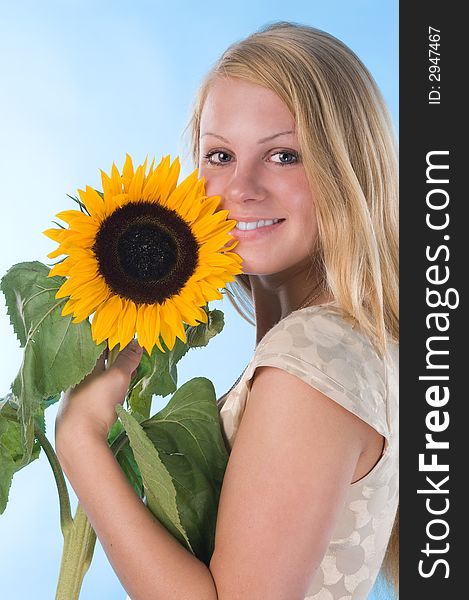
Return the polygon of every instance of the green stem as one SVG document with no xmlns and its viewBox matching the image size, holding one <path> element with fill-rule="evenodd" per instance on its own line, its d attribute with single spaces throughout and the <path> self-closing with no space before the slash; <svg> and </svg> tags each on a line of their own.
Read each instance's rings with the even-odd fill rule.
<svg viewBox="0 0 469 600">
<path fill-rule="evenodd" d="M 118 354 L 119 354 L 120 348 L 120 344 L 116 344 L 111 351 L 110 349 L 108 353 L 107 364 L 107 368 L 110 368 L 116 359 Z"/>
<path fill-rule="evenodd" d="M 59 576 L 56 591 L 55 600 L 78 600 L 84 577 L 90 566 L 94 552 L 96 540 L 96 535 L 81 505 L 78 503 L 74 519 L 71 514 L 69 495 L 62 468 L 55 452 L 47 437 L 39 426 L 35 425 L 34 434 L 45 453 L 52 469 L 58 491 L 60 510 L 60 523 L 64 541 Z M 112 444 L 111 449 L 116 457 L 120 450 L 128 441 L 126 434 L 122 432 Z M 2 406 L 2 416 L 17 421 L 17 410 L 13 408 Z M 111 365 L 119 351 L 115 351 L 111 356 Z"/>
<path fill-rule="evenodd" d="M 115 439 L 110 446 L 110 448 L 113 453 L 116 458 L 118 456 L 117 455 L 122 448 L 127 445 L 128 441 L 128 437 L 126 432 L 122 431 Z"/>
<path fill-rule="evenodd" d="M 46 455 L 53 472 L 58 492 L 60 509 L 60 523 L 62 533 L 65 537 L 67 529 L 73 525 L 73 520 L 71 514 L 69 495 L 62 469 L 55 452 L 52 446 L 46 436 L 38 426 L 35 426 L 34 433 L 37 440 L 38 440 Z"/>
<path fill-rule="evenodd" d="M 64 538 L 64 544 L 58 582 L 57 584 L 55 600 L 78 600 L 84 576 L 88 570 L 92 560 L 96 540 L 96 536 L 86 515 L 80 504 L 78 504 L 72 526 L 67 528 Z"/>
<path fill-rule="evenodd" d="M 60 569 L 56 592 L 56 600 L 78 600 L 83 579 L 91 563 L 94 551 L 96 536 L 87 517 L 80 504 L 78 503 L 74 519 L 71 515 L 69 496 L 63 472 L 54 449 L 45 435 L 39 427 L 35 426 L 34 433 L 45 453 L 52 469 L 58 490 L 60 509 L 60 521 L 64 542 Z"/>
</svg>

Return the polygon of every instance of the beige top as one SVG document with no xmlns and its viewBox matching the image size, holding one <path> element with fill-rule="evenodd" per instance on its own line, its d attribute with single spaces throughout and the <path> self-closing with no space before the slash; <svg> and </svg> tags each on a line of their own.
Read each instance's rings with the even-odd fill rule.
<svg viewBox="0 0 469 600">
<path fill-rule="evenodd" d="M 291 313 L 271 328 L 259 343 L 247 368 L 239 381 L 232 390 L 219 399 L 219 415 L 227 447 L 231 450 L 250 393 L 252 378 L 257 366 L 275 366 L 295 375 L 362 419 L 384 436 L 386 441 L 383 455 L 375 466 L 365 477 L 350 485 L 348 496 L 324 557 L 305 598 L 309 600 L 366 600 L 381 567 L 397 508 L 398 495 L 398 345 L 391 341 L 388 359 L 384 360 L 378 356 L 368 338 L 357 330 L 343 316 L 333 303 L 304 308 Z"/>
</svg>

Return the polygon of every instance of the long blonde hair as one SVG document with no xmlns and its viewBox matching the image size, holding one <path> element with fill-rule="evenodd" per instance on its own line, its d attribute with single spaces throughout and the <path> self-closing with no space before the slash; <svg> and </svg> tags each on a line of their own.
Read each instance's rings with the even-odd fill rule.
<svg viewBox="0 0 469 600">
<path fill-rule="evenodd" d="M 192 153 L 195 164 L 199 162 L 199 145 L 201 113 L 211 84 L 218 78 L 239 78 L 265 87 L 275 92 L 287 105 L 295 120 L 302 161 L 311 187 L 314 191 L 319 238 L 316 256 L 325 280 L 325 287 L 348 318 L 354 320 L 369 337 L 381 356 L 387 354 L 387 340 L 399 341 L 398 256 L 398 177 L 396 144 L 392 122 L 381 94 L 372 76 L 360 60 L 344 43 L 327 33 L 311 27 L 288 22 L 279 22 L 268 25 L 246 38 L 230 46 L 207 74 L 199 90 L 190 123 Z M 248 275 L 239 275 L 228 286 L 228 296 L 235 309 L 251 324 L 255 324 L 251 287 Z M 398 569 L 398 516 L 396 518 L 383 566 L 384 573 L 397 589 Z"/>
</svg>

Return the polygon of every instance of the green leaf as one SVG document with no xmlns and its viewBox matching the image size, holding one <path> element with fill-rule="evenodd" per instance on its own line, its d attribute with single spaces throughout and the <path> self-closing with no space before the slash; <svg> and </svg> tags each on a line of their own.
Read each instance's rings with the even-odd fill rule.
<svg viewBox="0 0 469 600">
<path fill-rule="evenodd" d="M 184 343 L 177 337 L 174 346 L 172 350 L 169 354 L 169 371 L 172 379 L 176 387 L 177 385 L 178 378 L 177 375 L 177 364 L 185 354 L 189 351 L 190 347 L 188 343 Z M 191 326 L 185 326 L 186 336 L 187 338 L 187 333 Z"/>
<path fill-rule="evenodd" d="M 131 409 L 131 413 L 137 420 L 139 422 L 149 418 L 151 410 L 152 399 L 152 395 L 146 395 L 141 392 L 142 388 L 142 383 L 134 387 L 128 398 L 128 403 Z"/>
<path fill-rule="evenodd" d="M 133 452 L 132 448 L 127 444 L 119 451 L 116 458 L 128 480 L 131 484 L 139 497 L 143 498 L 144 492 L 142 476 Z"/>
<path fill-rule="evenodd" d="M 135 418 L 125 411 L 119 404 L 116 409 L 126 431 L 142 476 L 148 507 L 151 511 L 173 536 L 188 549 L 192 551 L 188 537 L 180 521 L 176 501 L 176 491 L 173 480 L 161 460 L 158 451 L 153 445 Z"/>
<path fill-rule="evenodd" d="M 222 436 L 214 387 L 211 381 L 201 376 L 187 382 L 179 388 L 165 407 L 153 417 L 141 424 L 147 435 L 158 450 L 161 459 L 173 479 L 177 494 L 177 504 L 181 522 L 188 535 L 196 556 L 208 566 L 213 552 L 215 536 L 216 517 L 223 478 L 228 459 L 228 455 Z"/>
<path fill-rule="evenodd" d="M 56 292 L 66 279 L 59 276 L 48 278 L 49 269 L 39 261 L 14 265 L 1 280 L 0 286 L 5 295 L 10 320 L 21 345 L 24 349 L 23 360 L 20 370 L 12 385 L 13 394 L 17 398 L 25 453 L 23 461 L 28 464 L 34 440 L 33 423 L 35 414 L 42 410 L 41 401 L 56 395 L 80 382 L 93 368 L 98 358 L 105 348 L 105 343 L 98 346 L 92 340 L 90 323 L 86 320 L 74 325 L 71 316 L 61 316 L 61 312 L 66 299 L 55 299 Z"/>
<path fill-rule="evenodd" d="M 141 474 L 138 466 L 136 462 L 131 448 L 128 443 L 128 437 L 120 420 L 118 418 L 108 432 L 108 443 L 113 451 L 116 458 L 128 480 L 134 488 L 138 496 L 142 498 L 144 494 L 143 489 L 143 484 Z M 132 416 L 137 416 L 132 412 Z"/>
<path fill-rule="evenodd" d="M 206 346 L 212 338 L 221 332 L 224 327 L 224 313 L 219 310 L 215 309 L 210 311 L 206 311 L 208 315 L 208 322 L 195 326 L 189 327 L 186 333 L 188 345 L 191 347 L 197 347 Z"/>
<path fill-rule="evenodd" d="M 175 391 L 176 385 L 169 371 L 169 362 L 170 352 L 162 352 L 155 346 L 150 356 L 146 351 L 143 354 L 136 373 L 129 387 L 128 402 L 132 412 L 136 414 L 137 420 L 147 419 L 150 415 L 152 395 L 160 395 L 164 397 Z"/>
<path fill-rule="evenodd" d="M 7 504 L 13 475 L 24 466 L 23 461 L 23 449 L 20 423 L 16 420 L 17 410 L 10 394 L 9 396 L 0 400 L 0 515 L 4 512 Z M 29 462 L 31 462 L 39 456 L 40 448 L 39 444 L 35 443 L 33 447 Z"/>
<path fill-rule="evenodd" d="M 130 443 L 142 475 L 144 488 L 150 510 L 175 537 L 187 546 L 188 539 L 193 553 L 208 566 L 213 553 L 217 512 L 222 483 L 228 459 L 228 455 L 221 431 L 213 384 L 207 378 L 194 378 L 182 386 L 161 411 L 139 425 L 120 405 L 117 409 L 129 437 Z"/>
</svg>

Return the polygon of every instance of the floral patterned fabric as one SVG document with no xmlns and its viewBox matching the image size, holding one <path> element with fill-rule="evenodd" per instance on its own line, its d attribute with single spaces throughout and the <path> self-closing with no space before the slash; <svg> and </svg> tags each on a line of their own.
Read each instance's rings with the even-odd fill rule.
<svg viewBox="0 0 469 600">
<path fill-rule="evenodd" d="M 219 414 L 227 448 L 231 450 L 248 399 L 255 370 L 259 366 L 275 366 L 295 375 L 362 419 L 385 437 L 385 447 L 380 460 L 366 476 L 350 485 L 348 496 L 325 555 L 304 600 L 366 600 L 381 567 L 397 509 L 398 499 L 398 345 L 390 341 L 388 355 L 384 360 L 377 354 L 368 338 L 357 330 L 334 303 L 304 308 L 291 313 L 271 328 L 259 343 L 247 368 L 235 387 L 219 399 Z"/>
</svg>

